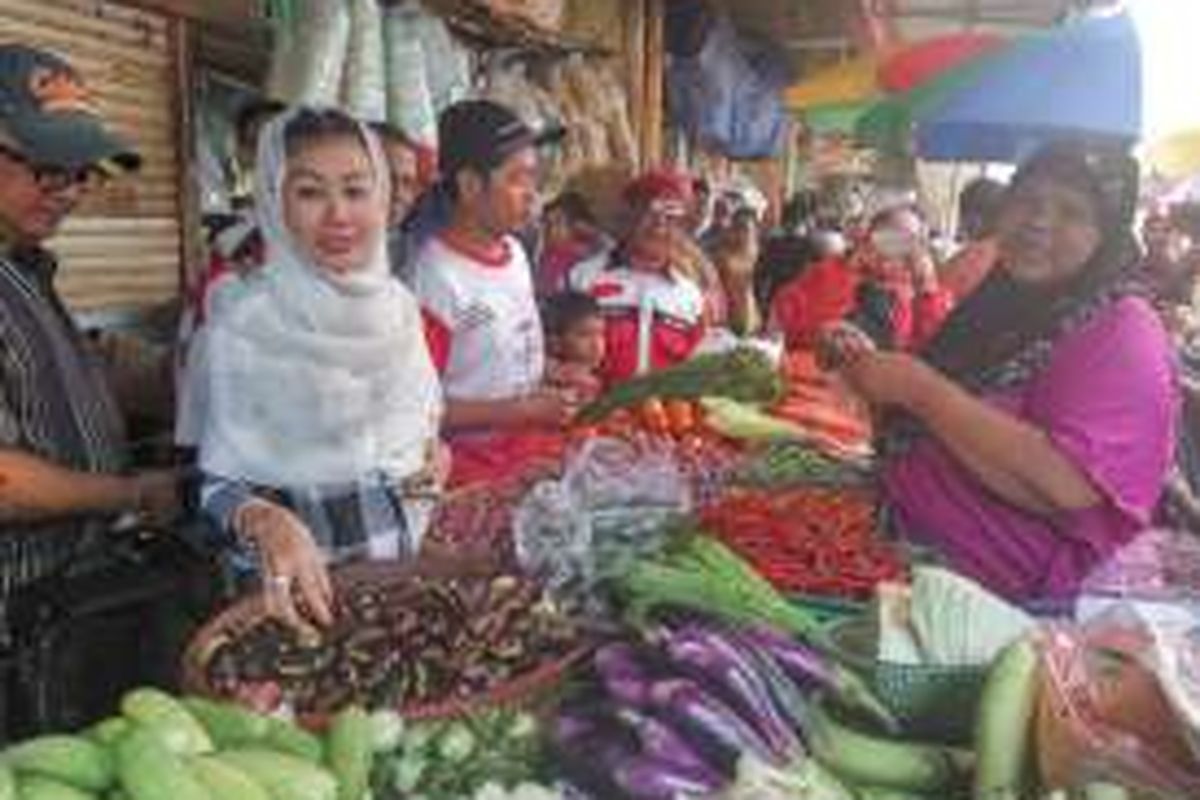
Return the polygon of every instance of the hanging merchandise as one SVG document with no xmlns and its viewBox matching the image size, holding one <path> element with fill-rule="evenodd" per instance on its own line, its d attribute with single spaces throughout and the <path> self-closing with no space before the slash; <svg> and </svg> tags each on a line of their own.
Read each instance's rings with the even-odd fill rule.
<svg viewBox="0 0 1200 800">
<path fill-rule="evenodd" d="M 382 14 L 377 0 L 348 0 L 351 27 L 343 79 L 343 108 L 360 119 L 375 122 L 382 122 L 387 118 L 388 102 Z"/>
<path fill-rule="evenodd" d="M 420 144 L 433 148 L 437 147 L 437 122 L 426 70 L 425 54 L 422 47 L 420 17 L 425 13 L 419 4 L 410 2 L 388 8 L 384 19 L 385 59 L 387 70 L 387 119 L 390 124 L 402 130 Z"/>
<path fill-rule="evenodd" d="M 673 116 L 677 124 L 699 141 L 729 157 L 751 159 L 772 157 L 782 152 L 786 141 L 787 123 L 782 101 L 782 70 L 756 52 L 753 62 L 747 55 L 746 47 L 729 18 L 723 15 L 711 22 L 702 46 L 694 55 L 676 53 L 668 70 L 668 93 Z"/>
<path fill-rule="evenodd" d="M 418 4 L 413 20 L 416 38 L 420 42 L 424 55 L 426 80 L 435 110 L 439 113 L 449 106 L 467 97 L 471 90 L 472 76 L 470 51 L 453 37 L 445 21 L 439 16 L 424 10 Z"/>
<path fill-rule="evenodd" d="M 332 106 L 338 104 L 344 63 L 349 43 L 351 23 L 349 10 L 343 0 L 291 0 L 289 15 L 279 20 L 268 85 L 268 95 L 289 104 L 321 105 Z"/>
</svg>

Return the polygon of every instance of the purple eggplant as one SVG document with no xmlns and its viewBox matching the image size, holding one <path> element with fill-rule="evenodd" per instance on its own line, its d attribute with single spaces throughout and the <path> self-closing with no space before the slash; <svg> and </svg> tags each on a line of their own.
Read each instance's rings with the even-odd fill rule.
<svg viewBox="0 0 1200 800">
<path fill-rule="evenodd" d="M 708 626 L 690 625 L 674 632 L 665 642 L 666 651 L 674 663 L 699 676 L 723 690 L 723 695 L 743 718 L 761 732 L 775 753 L 789 760 L 801 753 L 802 747 L 794 729 L 774 702 L 771 690 L 741 644 Z"/>
<path fill-rule="evenodd" d="M 592 734 L 600 727 L 597 720 L 585 714 L 569 711 L 563 711 L 558 714 L 554 721 L 553 736 L 555 743 L 564 748 L 571 748 L 582 739 Z"/>
<path fill-rule="evenodd" d="M 691 769 L 645 756 L 640 756 L 627 761 L 616 770 L 614 781 L 623 791 L 636 800 L 680 800 L 684 798 L 709 796 L 722 788 L 725 782 L 708 771 Z"/>
<path fill-rule="evenodd" d="M 771 656 L 801 688 L 816 687 L 833 689 L 836 685 L 836 678 L 834 668 L 824 656 L 800 641 L 793 639 L 773 629 L 761 626 L 757 626 L 742 633 L 741 637 Z"/>
<path fill-rule="evenodd" d="M 880 725 L 884 731 L 895 733 L 899 728 L 896 718 L 862 679 L 855 673 L 843 666 L 828 659 L 803 643 L 768 628 L 757 627 L 741 635 L 747 642 L 756 646 L 783 668 L 790 678 L 802 688 L 814 685 L 829 692 L 837 702 L 848 709 L 861 712 Z"/>
<path fill-rule="evenodd" d="M 594 658 L 594 665 L 608 694 L 619 703 L 636 708 L 645 708 L 648 702 L 648 692 L 652 677 L 641 661 L 638 651 L 630 644 L 623 642 L 613 642 L 599 649 Z"/>
<path fill-rule="evenodd" d="M 722 701 L 703 691 L 697 683 L 684 677 L 660 680 L 650 687 L 650 700 L 652 705 L 662 710 L 667 718 L 688 727 L 721 746 L 733 751 L 750 753 L 765 763 L 783 767 L 782 754 L 776 753 L 759 732 Z"/>
<path fill-rule="evenodd" d="M 654 716 L 631 709 L 623 709 L 616 714 L 620 720 L 633 730 L 641 744 L 643 754 L 656 760 L 677 765 L 699 774 L 709 774 L 715 782 L 721 780 L 720 770 L 716 769 L 705 761 L 694 746 L 669 724 Z"/>
</svg>

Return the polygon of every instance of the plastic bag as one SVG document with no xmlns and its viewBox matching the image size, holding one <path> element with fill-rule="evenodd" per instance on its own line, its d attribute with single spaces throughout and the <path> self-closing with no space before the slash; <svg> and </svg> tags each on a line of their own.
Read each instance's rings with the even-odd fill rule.
<svg viewBox="0 0 1200 800">
<path fill-rule="evenodd" d="M 435 111 L 439 113 L 449 106 L 467 97 L 471 89 L 471 60 L 470 51 L 455 39 L 443 19 L 418 7 L 412 20 L 417 39 L 421 44 L 424 55 L 427 86 Z"/>
<path fill-rule="evenodd" d="M 560 597 L 587 595 L 606 576 L 622 573 L 630 561 L 657 550 L 663 541 L 668 522 L 689 512 L 694 505 L 687 475 L 669 454 L 653 449 L 643 449 L 622 440 L 598 438 L 589 440 L 569 460 L 562 480 L 540 483 L 527 494 L 514 515 L 516 555 L 523 569 L 544 579 L 551 591 Z"/>
<path fill-rule="evenodd" d="M 426 13 L 415 2 L 389 7 L 384 18 L 385 61 L 387 72 L 387 119 L 390 124 L 402 130 L 419 144 L 432 148 L 437 147 L 437 119 L 426 71 L 426 58 L 420 38 L 422 27 L 421 17 Z"/>
<path fill-rule="evenodd" d="M 294 17 L 290 24 L 283 24 L 277 33 L 268 83 L 268 95 L 289 104 L 335 106 L 339 98 L 344 64 L 350 36 L 351 23 L 348 8 L 342 0 L 296 0 Z"/>
<path fill-rule="evenodd" d="M 381 122 L 387 118 L 388 102 L 382 14 L 376 0 L 349 0 L 351 24 L 343 82 L 343 94 L 344 106 L 348 112 L 363 120 Z"/>
<path fill-rule="evenodd" d="M 1099 616 L 1115 605 L 1132 605 L 1147 619 L 1175 620 L 1187 625 L 1192 620 L 1200 621 L 1200 539 L 1191 534 L 1160 530 L 1153 530 L 1140 535 L 1113 555 L 1084 580 L 1076 607 L 1076 615 L 1082 622 Z"/>
<path fill-rule="evenodd" d="M 1042 682 L 1037 711 L 1038 758 L 1044 790 L 1073 790 L 1097 783 L 1113 783 L 1127 788 L 1135 798 L 1200 797 L 1200 764 L 1194 751 L 1195 731 L 1170 700 L 1156 644 L 1156 627 L 1125 606 L 1081 626 L 1051 628 L 1042 645 Z M 1177 664 L 1182 656 L 1194 669 L 1200 644 L 1193 632 L 1191 636 L 1171 637 L 1170 659 Z M 1189 687 L 1182 687 L 1194 701 L 1197 684 L 1194 675 Z"/>
</svg>

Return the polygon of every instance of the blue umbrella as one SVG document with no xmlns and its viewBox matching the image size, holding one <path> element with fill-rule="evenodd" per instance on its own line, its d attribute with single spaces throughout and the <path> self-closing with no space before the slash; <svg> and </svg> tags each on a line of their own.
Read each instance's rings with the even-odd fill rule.
<svg viewBox="0 0 1200 800">
<path fill-rule="evenodd" d="M 1133 3 L 1124 11 L 1080 18 L 1049 31 L 1025 37 L 991 60 L 972 81 L 947 96 L 917 122 L 917 152 L 932 160 L 1017 161 L 1045 141 L 1073 136 L 1120 144 L 1156 139 L 1184 130 L 1200 129 L 1200 98 L 1189 88 L 1193 78 L 1200 73 L 1200 41 L 1196 37 L 1200 3 L 1195 0 L 1151 0 Z"/>
</svg>

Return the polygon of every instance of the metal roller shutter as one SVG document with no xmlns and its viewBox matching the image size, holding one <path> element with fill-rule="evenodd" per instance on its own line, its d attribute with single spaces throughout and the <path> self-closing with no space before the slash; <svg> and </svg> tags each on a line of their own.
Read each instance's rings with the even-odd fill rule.
<svg viewBox="0 0 1200 800">
<path fill-rule="evenodd" d="M 140 174 L 115 180 L 90 195 L 51 244 L 63 263 L 57 284 L 69 305 L 76 311 L 102 311 L 144 308 L 170 300 L 178 295 L 181 256 L 180 165 L 177 131 L 177 66 L 172 44 L 172 26 L 179 23 L 161 14 L 103 0 L 0 0 L 0 42 L 16 41 L 46 47 L 68 58 L 83 74 L 106 121 L 134 143 L 145 159 Z"/>
</svg>

